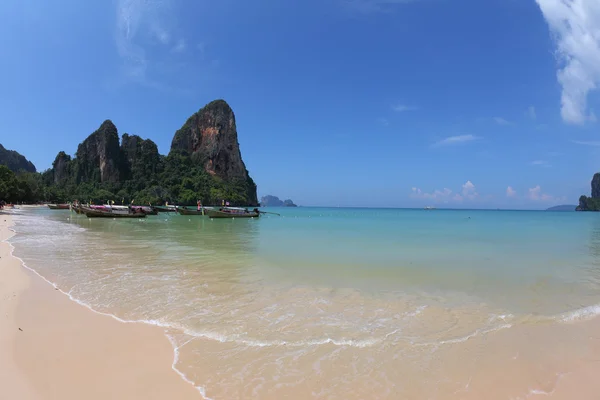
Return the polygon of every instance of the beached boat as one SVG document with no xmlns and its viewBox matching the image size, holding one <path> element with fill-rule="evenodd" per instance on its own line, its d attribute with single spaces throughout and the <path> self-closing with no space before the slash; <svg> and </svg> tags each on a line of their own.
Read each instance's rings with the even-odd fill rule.
<svg viewBox="0 0 600 400">
<path fill-rule="evenodd" d="M 250 218 L 259 217 L 260 213 L 257 209 L 250 211 L 245 208 L 229 207 L 224 207 L 216 209 L 206 209 L 205 212 L 206 215 L 211 218 Z"/>
<path fill-rule="evenodd" d="M 146 214 L 142 212 L 131 212 L 129 209 L 125 210 L 109 210 L 97 208 L 93 208 L 85 206 L 81 206 L 80 209 L 87 217 L 92 218 L 145 218 Z"/>
<path fill-rule="evenodd" d="M 50 209 L 57 210 L 66 210 L 70 209 L 70 205 L 68 204 L 49 204 L 47 205 Z"/>
<path fill-rule="evenodd" d="M 170 205 L 168 206 L 153 206 L 154 210 L 155 209 L 159 212 L 177 212 L 177 207 L 175 206 Z"/>
</svg>

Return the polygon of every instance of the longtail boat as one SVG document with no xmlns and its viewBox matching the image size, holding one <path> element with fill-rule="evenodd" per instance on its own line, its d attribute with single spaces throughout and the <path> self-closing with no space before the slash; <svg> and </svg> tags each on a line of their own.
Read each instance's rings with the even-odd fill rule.
<svg viewBox="0 0 600 400">
<path fill-rule="evenodd" d="M 139 206 L 133 205 L 129 207 L 136 212 L 142 212 L 147 215 L 156 215 L 158 214 L 158 210 L 151 206 Z"/>
<path fill-rule="evenodd" d="M 199 209 L 195 209 L 183 207 L 177 207 L 177 212 L 181 215 L 207 215 L 207 211 L 213 209 L 212 207 L 202 207 Z"/>
<path fill-rule="evenodd" d="M 83 213 L 89 218 L 145 218 L 146 214 L 142 212 L 130 212 L 130 210 L 113 210 L 111 211 L 103 209 L 97 208 L 92 208 L 85 206 L 81 206 L 80 208 Z"/>
<path fill-rule="evenodd" d="M 47 205 L 50 209 L 57 210 L 66 210 L 70 209 L 70 205 L 68 204 L 49 204 Z"/>
<path fill-rule="evenodd" d="M 168 206 L 153 206 L 154 210 L 155 209 L 159 212 L 177 212 L 177 207 L 175 206 L 170 205 Z"/>
<path fill-rule="evenodd" d="M 229 207 L 223 207 L 216 209 L 206 209 L 205 212 L 206 215 L 211 218 L 250 218 L 259 217 L 260 213 L 257 209 L 250 211 L 245 208 Z"/>
</svg>

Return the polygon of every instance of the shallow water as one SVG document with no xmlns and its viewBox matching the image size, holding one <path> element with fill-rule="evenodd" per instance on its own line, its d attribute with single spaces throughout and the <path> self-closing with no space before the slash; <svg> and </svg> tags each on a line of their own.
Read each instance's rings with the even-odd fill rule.
<svg viewBox="0 0 600 400">
<path fill-rule="evenodd" d="M 600 214 L 514 211 L 475 211 L 299 208 L 271 210 L 283 214 L 256 219 L 212 220 L 201 217 L 162 214 L 141 220 L 102 220 L 46 209 L 24 210 L 15 219 L 14 252 L 29 266 L 79 302 L 126 320 L 140 320 L 163 326 L 176 348 L 177 368 L 207 399 L 262 398 L 522 398 L 549 391 L 562 375 L 599 355 L 589 350 L 599 335 L 586 323 L 600 313 Z"/>
</svg>

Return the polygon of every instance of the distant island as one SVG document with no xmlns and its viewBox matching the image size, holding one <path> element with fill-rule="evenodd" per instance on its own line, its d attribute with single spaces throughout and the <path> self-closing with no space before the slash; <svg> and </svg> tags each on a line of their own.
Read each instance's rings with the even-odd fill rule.
<svg viewBox="0 0 600 400">
<path fill-rule="evenodd" d="M 281 200 L 276 196 L 271 195 L 267 195 L 262 197 L 260 203 L 261 207 L 297 207 L 297 205 L 293 203 L 293 201 L 289 199 L 283 201 Z"/>
<path fill-rule="evenodd" d="M 192 115 L 174 135 L 168 155 L 159 155 L 157 146 L 152 140 L 125 133 L 120 140 L 116 125 L 111 120 L 106 120 L 80 144 L 74 158 L 62 151 L 58 153 L 51 168 L 41 173 L 36 173 L 35 167 L 21 155 L 7 150 L 0 146 L 0 184 L 3 200 L 11 202 L 70 202 L 76 199 L 85 202 L 104 203 L 111 200 L 116 202 L 157 205 L 167 203 L 185 205 L 195 205 L 198 200 L 207 205 L 215 205 L 227 201 L 230 205 L 249 206 L 258 206 L 256 185 L 250 176 L 242 159 L 238 141 L 235 117 L 231 107 L 223 100 L 214 100 Z"/>
<path fill-rule="evenodd" d="M 576 211 L 577 205 L 559 205 L 557 206 L 551 207 L 545 210 L 548 211 Z"/>
<path fill-rule="evenodd" d="M 591 198 L 583 195 L 579 198 L 579 204 L 576 209 L 578 211 L 600 211 L 600 173 L 596 173 L 593 177 L 591 184 Z"/>
</svg>

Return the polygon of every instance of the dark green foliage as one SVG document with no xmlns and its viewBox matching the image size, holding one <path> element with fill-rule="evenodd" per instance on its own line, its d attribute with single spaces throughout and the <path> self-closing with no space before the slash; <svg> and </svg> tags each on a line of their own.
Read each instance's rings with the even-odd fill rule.
<svg viewBox="0 0 600 400">
<path fill-rule="evenodd" d="M 17 152 L 12 150 L 6 150 L 0 143 L 0 164 L 8 167 L 11 171 L 16 172 L 36 172 L 35 166 L 23 156 Z"/>
<path fill-rule="evenodd" d="M 582 195 L 579 200 L 579 206 L 577 207 L 577 211 L 600 211 L 600 198 L 596 198 L 588 197 L 584 195 Z"/>
<path fill-rule="evenodd" d="M 591 198 L 583 195 L 579 198 L 579 204 L 576 209 L 578 211 L 600 211 L 600 173 L 596 173 L 593 177 L 591 184 Z"/>
<path fill-rule="evenodd" d="M 149 204 L 158 205 L 167 202 L 171 204 L 194 205 L 199 200 L 206 205 L 218 205 L 224 200 L 233 205 L 255 205 L 251 199 L 256 190 L 256 186 L 252 180 L 232 179 L 228 181 L 208 173 L 201 164 L 195 164 L 185 152 L 172 152 L 166 157 L 158 155 L 157 147 L 152 141 L 139 139 L 134 147 L 122 148 L 122 159 L 128 161 L 118 173 L 128 179 L 115 182 L 111 181 L 101 181 L 99 168 L 92 167 L 84 160 L 72 159 L 61 151 L 53 164 L 54 168 L 39 174 L 21 174 L 17 177 L 7 169 L 18 181 L 24 182 L 21 188 L 8 178 L 10 189 L 4 189 L 11 196 L 5 195 L 6 201 L 30 202 L 47 201 L 55 203 L 70 202 L 76 200 L 84 202 L 103 203 L 114 200 L 116 204 L 124 203 Z M 126 137 L 124 143 L 131 145 L 131 137 Z M 132 157 L 132 148 L 136 155 Z"/>
<path fill-rule="evenodd" d="M 199 199 L 204 205 L 215 205 L 225 201 L 233 205 L 257 206 L 255 183 L 249 176 L 241 158 L 233 112 L 224 100 L 219 100 L 210 103 L 191 117 L 175 135 L 169 156 L 160 156 L 155 142 L 135 135 L 124 134 L 120 144 L 117 128 L 110 120 L 104 121 L 101 126 L 80 144 L 73 159 L 63 151 L 59 153 L 53 163 L 52 169 L 39 174 L 19 176 L 21 184 L 15 184 L 7 177 L 5 192 L 18 201 L 35 201 L 68 202 L 76 200 L 87 202 L 102 203 L 113 200 L 117 203 L 160 204 L 168 203 L 194 206 Z"/>
</svg>

